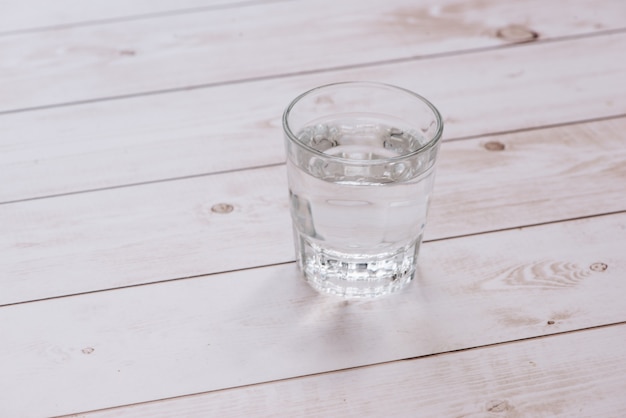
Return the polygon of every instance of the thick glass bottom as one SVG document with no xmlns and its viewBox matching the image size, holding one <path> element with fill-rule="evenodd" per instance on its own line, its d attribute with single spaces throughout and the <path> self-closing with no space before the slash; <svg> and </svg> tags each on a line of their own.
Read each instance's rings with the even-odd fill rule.
<svg viewBox="0 0 626 418">
<path fill-rule="evenodd" d="M 409 245 L 400 247 L 391 252 L 371 254 L 347 253 L 326 249 L 296 232 L 296 248 L 299 268 L 303 273 L 307 282 L 318 291 L 348 298 L 371 298 L 391 294 L 403 288 L 414 278 L 415 268 L 421 237 Z"/>
</svg>

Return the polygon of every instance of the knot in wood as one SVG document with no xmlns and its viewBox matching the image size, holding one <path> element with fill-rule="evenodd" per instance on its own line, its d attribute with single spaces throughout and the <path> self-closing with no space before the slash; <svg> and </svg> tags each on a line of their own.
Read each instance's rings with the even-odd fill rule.
<svg viewBox="0 0 626 418">
<path fill-rule="evenodd" d="M 233 205 L 225 203 L 219 203 L 217 204 L 216 204 L 211 207 L 211 211 L 215 213 L 219 213 L 224 214 L 232 212 L 234 209 Z"/>
<path fill-rule="evenodd" d="M 539 37 L 538 33 L 525 27 L 518 25 L 511 25 L 500 29 L 496 32 L 496 36 L 507 41 L 520 43 L 523 42 L 528 42 L 537 40 Z"/>
<path fill-rule="evenodd" d="M 487 402 L 486 409 L 488 412 L 497 413 L 504 412 L 512 410 L 514 408 L 505 400 L 494 400 Z"/>
<path fill-rule="evenodd" d="M 505 145 L 503 143 L 496 141 L 490 141 L 486 143 L 485 142 L 484 146 L 486 150 L 491 151 L 501 151 L 505 149 Z"/>
<path fill-rule="evenodd" d="M 598 262 L 599 263 L 594 263 L 590 265 L 590 269 L 593 271 L 600 272 L 607 270 L 608 266 L 608 265 L 604 263 Z"/>
<path fill-rule="evenodd" d="M 547 323 L 547 325 L 554 325 L 555 323 L 555 321 L 553 320 L 548 320 Z"/>
</svg>

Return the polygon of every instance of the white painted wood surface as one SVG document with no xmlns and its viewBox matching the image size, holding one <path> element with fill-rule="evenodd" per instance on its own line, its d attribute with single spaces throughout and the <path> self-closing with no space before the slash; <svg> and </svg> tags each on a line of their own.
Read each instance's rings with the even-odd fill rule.
<svg viewBox="0 0 626 418">
<path fill-rule="evenodd" d="M 155 17 L 165 15 L 191 13 L 218 8 L 241 7 L 245 5 L 272 1 L 270 0 L 244 0 L 240 1 L 226 0 L 110 0 L 58 0 L 41 2 L 36 0 L 0 0 L 0 36 L 28 31 L 32 32 L 76 25 L 82 26 L 113 22 L 117 20 L 130 20 Z"/>
<path fill-rule="evenodd" d="M 30 398 L 19 396 L 26 391 L 40 394 L 36 404 L 29 407 L 34 416 L 53 415 L 179 396 L 391 361 L 620 322 L 624 317 L 623 296 L 626 292 L 624 249 L 626 245 L 626 213 L 423 244 L 418 277 L 408 291 L 394 297 L 375 301 L 350 303 L 317 294 L 298 278 L 294 264 L 257 269 L 11 306 L 0 309 L 0 334 L 6 340 L 0 347 L 0 369 L 20 380 L 0 380 L 0 391 L 6 400 L 2 408 L 11 417 L 32 404 Z M 589 269 L 593 263 L 605 263 L 609 268 L 600 272 Z"/>
<path fill-rule="evenodd" d="M 116 409 L 73 415 L 77 418 L 149 417 L 156 418 L 172 417 L 241 416 L 269 417 L 284 416 L 312 417 L 327 416 L 357 417 L 370 416 L 424 417 L 618 417 L 626 415 L 626 403 L 624 399 L 626 366 L 622 349 L 626 336 L 626 325 L 614 326 L 540 339 L 534 339 L 496 346 L 372 366 L 221 391 Z"/>
<path fill-rule="evenodd" d="M 285 167 L 281 165 L 261 169 L 240 171 L 209 176 L 1 205 L 0 218 L 8 221 L 0 228 L 0 249 L 4 256 L 0 264 L 0 276 L 4 277 L 0 305 L 71 294 L 292 261 L 294 257 L 289 216 Z M 450 142 L 443 145 L 426 239 L 436 239 L 619 211 L 626 209 L 626 139 L 622 134 L 626 128 L 626 117 L 607 121 L 525 132 L 496 137 Z M 215 213 L 213 206 L 221 203 L 233 205 L 231 213 Z M 485 149 L 486 142 L 498 142 L 506 147 L 502 152 Z M 607 187 L 599 192 L 599 183 Z"/>
<path fill-rule="evenodd" d="M 0 202 L 215 172 L 284 162 L 280 117 L 287 102 L 301 92 L 318 85 L 352 79 L 385 81 L 415 89 L 436 102 L 446 120 L 445 137 L 447 139 L 626 114 L 626 69 L 617 56 L 621 56 L 626 33 L 569 41 L 530 45 L 508 49 L 350 70 L 217 87 L 205 89 L 0 116 Z M 466 83 L 471 74 L 472 84 Z"/>
<path fill-rule="evenodd" d="M 626 266 L 626 112 L 625 3 L 618 0 L 440 1 L 376 0 L 333 2 L 325 0 L 247 1 L 196 0 L 56 2 L 0 0 L 0 400 L 0 417 L 217 416 L 459 416 L 502 417 L 581 416 L 620 417 L 625 416 Z M 315 85 L 347 79 L 383 80 L 419 91 L 439 105 L 447 122 L 436 187 L 417 279 L 405 293 L 377 301 L 345 302 L 315 294 L 300 279 L 294 265 L 286 197 L 280 114 L 289 99 Z"/>
<path fill-rule="evenodd" d="M 469 2 L 456 0 L 441 1 L 434 7 L 428 2 L 415 3 L 411 0 L 370 0 L 366 1 L 305 0 L 273 3 L 140 20 L 0 37 L 0 62 L 2 66 L 0 112 L 160 91 L 321 70 L 332 68 L 487 47 L 501 46 L 534 39 L 533 32 L 546 39 L 618 29 L 624 31 L 624 3 L 620 0 L 571 0 L 566 7 L 545 7 L 544 0 L 529 0 L 504 3 L 498 0 Z M 22 48 L 27 42 L 31 48 Z"/>
</svg>

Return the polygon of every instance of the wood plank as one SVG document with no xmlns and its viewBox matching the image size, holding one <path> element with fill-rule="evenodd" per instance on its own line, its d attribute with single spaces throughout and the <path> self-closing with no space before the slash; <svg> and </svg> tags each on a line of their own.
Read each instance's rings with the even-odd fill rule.
<svg viewBox="0 0 626 418">
<path fill-rule="evenodd" d="M 331 373 L 143 404 L 108 410 L 71 415 L 76 418 L 148 417 L 152 418 L 169 417 L 245 416 L 266 417 L 284 416 L 313 417 L 326 416 L 359 417 L 391 416 L 398 417 L 482 417 L 495 416 L 518 417 L 621 417 L 626 415 L 626 402 L 623 395 L 626 390 L 626 358 L 622 348 L 626 339 L 626 325 L 620 325 L 478 349 Z"/>
<path fill-rule="evenodd" d="M 285 166 L 274 167 L 31 201 L 0 205 L 0 285 L 0 305 L 56 296 L 292 261 L 294 257 L 288 208 Z M 435 239 L 617 211 L 626 210 L 626 173 L 625 118 L 600 122 L 525 132 L 489 138 L 505 145 L 504 151 L 488 151 L 482 138 L 444 143 L 426 238 Z M 211 208 L 218 203 L 233 205 L 230 213 L 215 213 Z"/>
<path fill-rule="evenodd" d="M 164 14 L 193 12 L 202 9 L 217 7 L 236 7 L 252 3 L 262 2 L 263 0 L 242 1 L 214 0 L 161 0 L 157 2 L 149 0 L 135 0 L 131 1 L 117 0 L 91 0 L 87 3 L 79 0 L 56 0 L 52 2 L 45 2 L 34 0 L 0 0 L 0 8 L 3 12 L 0 16 L 0 35 L 24 31 L 44 30 L 53 27 L 101 23 L 119 19 L 127 20 Z"/>
<path fill-rule="evenodd" d="M 535 39 L 535 32 L 541 40 L 624 28 L 624 6 L 622 0 L 570 0 L 548 6 L 541 0 L 527 0 L 504 3 L 497 0 L 443 0 L 435 7 L 424 2 L 416 5 L 414 0 L 352 0 L 348 1 L 321 0 L 315 1 L 283 2 L 95 26 L 77 27 L 0 38 L 0 60 L 3 64 L 0 82 L 0 112 L 101 98 L 164 90 L 323 69 L 508 44 Z"/>
<path fill-rule="evenodd" d="M 8 416 L 46 416 L 77 412 L 185 395 L 409 358 L 625 321 L 626 263 L 622 250 L 626 247 L 626 213 L 427 243 L 423 247 L 417 280 L 405 292 L 375 301 L 348 302 L 314 293 L 297 275 L 294 264 L 284 265 L 16 305 L 0 308 L 0 367 L 5 378 L 0 380 L 0 409 Z M 22 394 L 37 393 L 37 403 Z M 623 352 L 621 344 L 614 346 L 614 355 Z M 575 362 L 575 372 L 586 367 Z M 519 398 L 509 399 L 516 406 Z M 532 360 L 541 365 L 541 357 Z"/>
<path fill-rule="evenodd" d="M 623 133 L 626 128 L 626 118 L 566 126 L 443 144 L 430 214 L 430 230 L 426 232 L 426 239 L 437 239 L 489 230 L 554 221 L 626 209 L 626 142 Z"/>
<path fill-rule="evenodd" d="M 439 107 L 446 119 L 445 137 L 450 138 L 574 121 L 626 113 L 626 65 L 615 56 L 621 56 L 626 35 L 615 35 L 556 43 L 536 44 L 517 48 L 327 73 L 137 98 L 0 116 L 0 201 L 10 201 L 98 188 L 195 175 L 284 162 L 280 116 L 286 104 L 299 93 L 314 86 L 348 79 L 377 80 L 398 84 L 422 93 Z"/>
</svg>

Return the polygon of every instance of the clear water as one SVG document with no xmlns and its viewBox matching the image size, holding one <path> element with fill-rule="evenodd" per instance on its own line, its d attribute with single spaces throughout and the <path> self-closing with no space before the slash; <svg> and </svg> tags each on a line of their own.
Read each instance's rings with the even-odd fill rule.
<svg viewBox="0 0 626 418">
<path fill-rule="evenodd" d="M 414 276 L 415 262 L 426 220 L 429 196 L 433 180 L 433 168 L 420 172 L 419 161 L 388 164 L 362 165 L 355 167 L 325 161 L 310 153 L 303 152 L 294 159 L 288 159 L 291 206 L 298 260 L 299 265 L 308 281 L 319 290 L 351 297 L 367 297 L 390 293 L 406 285 Z M 327 154 L 353 160 L 369 161 L 392 158 L 422 147 L 423 139 L 414 133 L 383 124 L 350 120 L 328 122 L 305 128 L 299 135 L 302 141 Z"/>
</svg>

